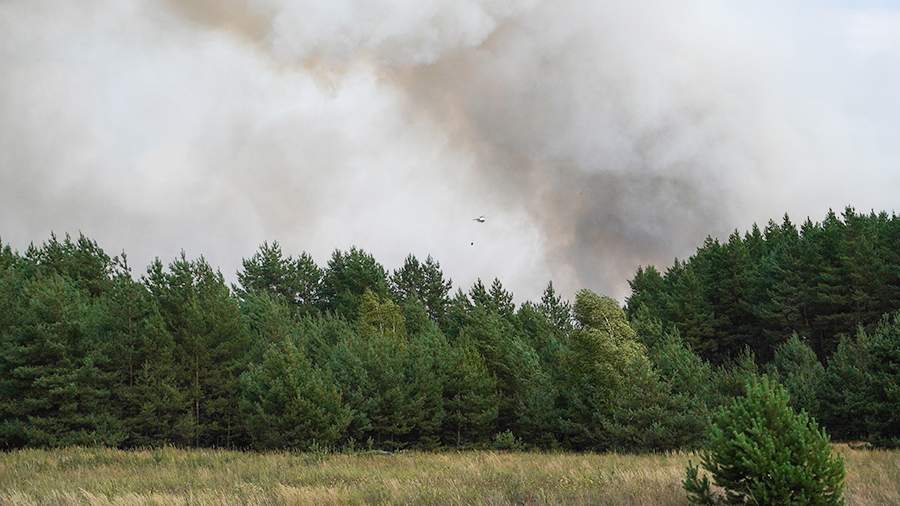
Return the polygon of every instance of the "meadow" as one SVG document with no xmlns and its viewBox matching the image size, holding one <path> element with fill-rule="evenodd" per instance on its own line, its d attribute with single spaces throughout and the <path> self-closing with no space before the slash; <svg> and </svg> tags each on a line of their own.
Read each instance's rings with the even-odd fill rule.
<svg viewBox="0 0 900 506">
<path fill-rule="evenodd" d="M 0 454 L 0 505 L 220 505 L 369 504 L 596 504 L 673 505 L 688 504 L 680 485 L 688 459 L 697 457 L 687 452 L 638 455 L 616 454 L 537 453 L 477 451 L 434 453 L 408 452 L 391 454 L 371 453 L 265 453 L 167 448 L 156 450 L 126 451 L 111 449 L 74 448 L 54 450 L 29 449 Z M 846 459 L 846 498 L 849 505 L 900 504 L 900 451 L 854 449 L 838 444 L 835 449 Z"/>
</svg>

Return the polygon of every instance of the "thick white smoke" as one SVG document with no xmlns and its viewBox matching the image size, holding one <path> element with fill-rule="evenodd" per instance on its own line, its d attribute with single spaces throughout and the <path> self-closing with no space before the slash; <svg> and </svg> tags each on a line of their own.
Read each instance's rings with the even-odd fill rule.
<svg viewBox="0 0 900 506">
<path fill-rule="evenodd" d="M 789 8 L 764 2 L 741 8 L 716 2 L 612 1 L 394 0 L 326 2 L 275 0 L 8 0 L 0 5 L 0 235 L 20 247 L 50 232 L 85 231 L 111 250 L 126 249 L 136 265 L 183 248 L 191 255 L 204 253 L 229 276 L 261 240 L 278 239 L 290 253 L 308 250 L 323 261 L 333 248 L 359 244 L 393 267 L 409 252 L 435 255 L 459 285 L 497 274 L 522 297 L 534 297 L 551 277 L 568 292 L 582 285 L 623 297 L 627 280 L 638 263 L 665 263 L 688 252 L 708 233 L 720 234 L 784 212 L 817 216 L 829 207 L 893 208 L 900 182 L 896 85 L 900 84 L 900 15 L 888 8 L 798 3 Z M 489 215 L 484 226 L 470 220 L 479 214 Z"/>
</svg>

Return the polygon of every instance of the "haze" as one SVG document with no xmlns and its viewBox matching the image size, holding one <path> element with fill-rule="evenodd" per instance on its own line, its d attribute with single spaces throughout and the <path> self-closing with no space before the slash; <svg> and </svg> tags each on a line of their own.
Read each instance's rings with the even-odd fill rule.
<svg viewBox="0 0 900 506">
<path fill-rule="evenodd" d="M 788 212 L 794 217 L 820 216 L 828 207 L 894 210 L 900 185 L 900 8 L 894 2 L 757 2 L 667 1 L 339 0 L 325 2 L 277 0 L 5 0 L 0 3 L 0 238 L 19 248 L 56 234 L 84 232 L 114 254 L 124 249 L 139 274 L 154 255 L 169 260 L 183 248 L 190 257 L 203 254 L 229 278 L 263 240 L 278 240 L 290 255 L 306 249 L 323 264 L 333 249 L 359 245 L 392 269 L 409 253 L 437 258 L 458 287 L 496 275 L 521 298 L 537 297 L 550 278 L 568 295 L 581 286 L 624 298 L 628 280 L 638 264 L 667 264 L 690 253 L 707 234 L 721 235 Z"/>
</svg>

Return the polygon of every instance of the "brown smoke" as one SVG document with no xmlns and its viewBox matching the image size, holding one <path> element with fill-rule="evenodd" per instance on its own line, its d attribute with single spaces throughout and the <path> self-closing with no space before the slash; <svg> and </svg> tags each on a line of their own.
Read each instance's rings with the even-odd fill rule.
<svg viewBox="0 0 900 506">
<path fill-rule="evenodd" d="M 279 239 L 289 251 L 310 250 L 322 261 L 332 248 L 360 244 L 393 267 L 408 252 L 435 255 L 459 284 L 499 274 L 521 296 L 533 298 L 551 277 L 568 293 L 585 286 L 621 297 L 628 293 L 625 282 L 638 264 L 664 264 L 691 251 L 707 232 L 718 235 L 782 213 L 818 215 L 828 206 L 890 207 L 900 158 L 892 142 L 896 118 L 872 90 L 876 74 L 886 97 L 900 76 L 884 72 L 896 56 L 884 40 L 835 40 L 848 15 L 800 5 L 795 11 L 760 5 L 755 11 L 698 0 L 674 4 L 660 0 L 617 1 L 385 0 L 319 2 L 278 0 L 93 0 L 89 9 L 59 0 L 16 0 L 0 4 L 0 64 L 7 71 L 0 81 L 0 235 L 19 244 L 56 232 L 84 230 L 112 249 L 125 248 L 140 261 L 186 248 L 190 254 L 205 253 L 229 275 L 261 240 Z M 852 10 L 848 38 L 865 34 L 866 18 Z M 469 219 L 482 213 L 490 218 L 482 227 Z M 870 90 L 858 97 L 846 90 Z"/>
</svg>

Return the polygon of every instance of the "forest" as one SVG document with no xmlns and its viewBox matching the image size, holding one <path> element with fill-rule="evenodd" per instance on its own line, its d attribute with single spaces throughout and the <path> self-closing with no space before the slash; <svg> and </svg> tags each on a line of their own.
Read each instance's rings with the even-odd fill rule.
<svg viewBox="0 0 900 506">
<path fill-rule="evenodd" d="M 715 410 L 742 394 L 749 380 L 765 374 L 785 387 L 793 407 L 814 417 L 836 441 L 865 441 L 878 446 L 900 446 L 900 216 L 886 213 L 859 213 L 851 209 L 797 226 L 788 217 L 721 240 L 709 238 L 689 257 L 663 269 L 646 265 L 635 272 L 626 304 L 584 288 L 567 301 L 549 283 L 540 300 L 518 303 L 498 279 L 455 289 L 436 259 L 410 256 L 392 272 L 362 249 L 335 250 L 326 265 L 318 265 L 308 253 L 283 252 L 278 242 L 264 243 L 252 257 L 244 259 L 233 285 L 202 257 L 154 261 L 143 274 L 133 272 L 125 254 L 110 255 L 89 237 L 54 236 L 21 252 L 0 241 L 0 448 L 95 446 L 129 448 L 158 446 L 312 450 L 325 448 L 406 449 L 470 448 L 653 451 L 699 447 Z"/>
</svg>

